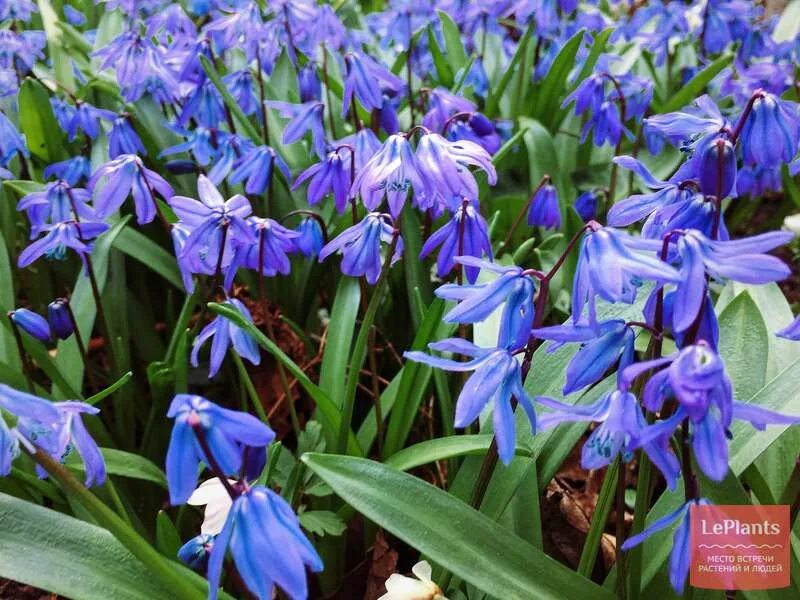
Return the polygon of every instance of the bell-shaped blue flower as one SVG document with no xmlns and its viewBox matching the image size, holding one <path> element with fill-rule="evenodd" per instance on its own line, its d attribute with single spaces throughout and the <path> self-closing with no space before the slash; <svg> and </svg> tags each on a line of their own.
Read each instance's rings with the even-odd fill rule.
<svg viewBox="0 0 800 600">
<path fill-rule="evenodd" d="M 20 329 L 24 331 L 31 336 L 45 343 L 51 341 L 52 337 L 51 331 L 48 323 L 46 319 L 37 313 L 25 308 L 20 308 L 9 312 L 8 315 L 12 322 Z"/>
<path fill-rule="evenodd" d="M 91 253 L 93 245 L 91 241 L 109 228 L 108 224 L 99 222 L 75 221 L 67 221 L 44 227 L 45 235 L 32 243 L 21 252 L 18 258 L 17 263 L 20 268 L 24 268 L 42 256 L 52 260 L 65 260 L 67 248 L 76 251 L 84 262 L 87 254 Z"/>
<path fill-rule="evenodd" d="M 506 267 L 474 258 L 461 256 L 456 261 L 466 266 L 485 270 L 496 274 L 496 278 L 489 282 L 473 285 L 460 285 L 449 284 L 440 286 L 435 292 L 437 296 L 445 299 L 458 301 L 458 305 L 446 314 L 444 318 L 446 322 L 467 324 L 480 322 L 488 318 L 494 310 L 503 305 L 503 311 L 501 315 L 497 346 L 514 350 L 524 347 L 528 343 L 534 319 L 534 304 L 533 300 L 535 289 L 534 280 L 519 267 L 515 266 Z"/>
<path fill-rule="evenodd" d="M 743 157 L 747 163 L 763 166 L 775 166 L 789 162 L 796 156 L 800 142 L 800 114 L 797 104 L 784 100 L 765 92 L 756 92 L 757 96 L 752 104 L 752 109 L 742 128 L 740 140 Z"/>
<path fill-rule="evenodd" d="M 128 114 L 123 114 L 116 117 L 113 121 L 111 130 L 109 134 L 109 157 L 112 159 L 124 154 L 133 154 L 146 155 L 147 153 L 141 140 L 131 124 L 130 118 Z"/>
<path fill-rule="evenodd" d="M 63 222 L 75 218 L 93 220 L 98 218 L 89 203 L 92 197 L 86 189 L 71 187 L 65 180 L 58 180 L 47 184 L 43 190 L 29 193 L 24 196 L 17 205 L 17 210 L 26 212 L 31 223 L 31 238 L 37 237 L 48 225 Z"/>
<path fill-rule="evenodd" d="M 325 159 L 308 167 L 297 177 L 292 187 L 293 191 L 306 181 L 310 179 L 307 192 L 307 200 L 309 205 L 314 205 L 320 202 L 326 195 L 332 194 L 337 211 L 341 214 L 346 210 L 349 193 L 351 172 L 353 172 L 353 154 L 348 147 L 340 147 L 326 154 Z"/>
<path fill-rule="evenodd" d="M 216 536 L 207 534 L 201 534 L 189 540 L 180 547 L 177 554 L 179 560 L 194 570 L 200 572 L 205 572 L 207 568 L 208 562 L 214 543 Z"/>
<path fill-rule="evenodd" d="M 276 584 L 291 600 L 301 600 L 308 597 L 308 587 L 306 577 L 306 566 L 313 572 L 323 571 L 323 563 L 313 546 L 302 531 L 297 517 L 289 504 L 280 495 L 261 485 L 244 490 L 234 501 L 223 529 L 214 541 L 208 566 L 209 600 L 215 600 L 226 553 L 229 550 L 237 569 L 249 591 L 260 600 L 268 600 L 273 597 L 273 589 Z"/>
<path fill-rule="evenodd" d="M 178 394 L 174 398 L 166 415 L 175 420 L 166 457 L 166 471 L 171 503 L 175 505 L 185 503 L 197 486 L 198 476 L 198 464 L 202 463 L 208 466 L 210 462 L 198 440 L 198 434 L 203 437 L 216 463 L 225 475 L 238 475 L 242 461 L 243 446 L 265 447 L 273 440 L 274 434 L 269 427 L 250 414 L 223 408 L 200 396 L 187 394 Z"/>
<path fill-rule="evenodd" d="M 356 52 L 348 52 L 344 57 L 347 69 L 342 100 L 342 118 L 347 114 L 354 96 L 367 111 L 381 108 L 383 101 L 381 89 L 386 88 L 398 93 L 403 87 L 403 81 L 382 65 L 366 55 Z"/>
<path fill-rule="evenodd" d="M 555 186 L 549 183 L 540 187 L 535 193 L 531 200 L 527 219 L 528 225 L 544 227 L 546 229 L 558 229 L 561 225 L 561 214 Z"/>
<path fill-rule="evenodd" d="M 60 298 L 55 300 L 48 305 L 48 320 L 52 333 L 58 338 L 64 340 L 68 338 L 74 331 L 74 324 L 70 314 L 69 301 L 65 298 Z"/>
<path fill-rule="evenodd" d="M 238 161 L 234 165 L 233 169 L 229 176 L 230 183 L 236 184 L 246 179 L 245 192 L 249 194 L 260 194 L 264 192 L 269 184 L 275 167 L 277 167 L 288 181 L 290 180 L 290 170 L 284 161 L 274 149 L 265 145 L 261 145 L 250 150 Z"/>
<path fill-rule="evenodd" d="M 211 348 L 209 371 L 208 378 L 213 378 L 221 366 L 229 347 L 232 346 L 237 354 L 254 365 L 260 364 L 260 355 L 257 343 L 250 335 L 228 319 L 220 315 L 204 328 L 197 337 L 194 342 L 191 354 L 191 364 L 197 368 L 199 361 L 199 351 L 208 339 L 213 338 Z M 223 303 L 235 308 L 248 322 L 252 323 L 252 317 L 248 309 L 238 299 L 228 299 Z"/>
<path fill-rule="evenodd" d="M 308 258 L 319 254 L 324 242 L 323 232 L 319 223 L 315 218 L 304 218 L 294 231 L 299 235 L 293 239 L 292 242 L 296 250 Z"/>
<path fill-rule="evenodd" d="M 20 419 L 25 418 L 51 424 L 58 423 L 61 416 L 54 403 L 30 394 L 18 391 L 5 384 L 0 384 L 0 407 Z M 19 446 L 21 440 L 25 444 L 28 440 L 15 428 L 9 428 L 4 418 L 0 418 L 0 476 L 6 476 L 10 473 L 12 462 L 19 454 Z M 51 425 L 50 430 L 54 429 Z"/>
<path fill-rule="evenodd" d="M 704 194 L 721 198 L 726 198 L 734 188 L 737 174 L 737 166 L 735 149 L 730 140 L 723 136 L 706 138 L 696 150 L 698 154 L 693 160 L 701 190 Z"/>
<path fill-rule="evenodd" d="M 280 115 L 284 118 L 290 119 L 283 132 L 281 142 L 288 145 L 301 139 L 307 132 L 311 133 L 312 147 L 319 158 L 325 157 L 326 143 L 323 118 L 324 104 L 317 101 L 313 101 L 298 105 L 277 101 L 268 101 L 267 105 L 278 110 Z"/>
<path fill-rule="evenodd" d="M 477 419 L 483 410 L 490 402 L 494 401 L 493 418 L 494 432 L 497 440 L 499 457 L 505 465 L 513 458 L 516 445 L 515 421 L 511 401 L 512 395 L 522 407 L 529 419 L 532 432 L 536 430 L 536 416 L 532 402 L 523 387 L 520 365 L 510 351 L 500 348 L 481 348 L 468 341 L 456 338 L 428 344 L 432 350 L 457 353 L 472 358 L 466 362 L 459 362 L 448 359 L 431 356 L 422 352 L 413 351 L 403 354 L 407 359 L 426 364 L 436 368 L 458 372 L 475 371 L 465 383 L 457 400 L 454 426 L 465 427 Z"/>
</svg>

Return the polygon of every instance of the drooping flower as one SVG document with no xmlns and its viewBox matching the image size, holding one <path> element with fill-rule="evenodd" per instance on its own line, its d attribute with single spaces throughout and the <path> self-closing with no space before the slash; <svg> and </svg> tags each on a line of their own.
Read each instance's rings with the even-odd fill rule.
<svg viewBox="0 0 800 600">
<path fill-rule="evenodd" d="M 540 226 L 546 229 L 558 229 L 561 225 L 561 214 L 555 186 L 548 183 L 537 189 L 531 200 L 527 221 L 529 226 Z"/>
<path fill-rule="evenodd" d="M 74 249 L 85 262 L 85 256 L 92 251 L 92 240 L 108 229 L 109 224 L 98 222 L 86 222 L 66 221 L 44 227 L 43 231 L 48 232 L 43 237 L 33 242 L 20 253 L 17 263 L 20 268 L 24 268 L 42 256 L 55 260 L 62 260 L 66 258 L 66 248 Z"/>
<path fill-rule="evenodd" d="M 762 91 L 757 93 L 752 105 L 752 111 L 743 126 L 740 139 L 744 160 L 749 163 L 764 166 L 775 166 L 789 162 L 796 156 L 800 142 L 800 112 L 797 104 L 779 98 L 771 94 Z"/>
<path fill-rule="evenodd" d="M 0 166 L 6 166 L 18 152 L 25 157 L 29 156 L 28 150 L 26 144 L 25 137 L 19 133 L 17 129 L 8 118 L 3 111 L 0 111 Z"/>
<path fill-rule="evenodd" d="M 725 130 L 729 127 L 729 123 L 709 95 L 703 95 L 694 100 L 693 104 L 683 110 L 645 118 L 644 123 L 649 133 L 661 135 L 674 145 L 687 149 L 692 149 L 697 142 L 704 139 L 709 135 Z"/>
<path fill-rule="evenodd" d="M 507 267 L 470 257 L 460 257 L 456 260 L 467 267 L 489 271 L 498 275 L 491 282 L 474 285 L 457 285 L 449 284 L 441 286 L 435 292 L 438 297 L 459 302 L 457 306 L 447 313 L 444 318 L 446 322 L 467 324 L 480 322 L 489 317 L 495 309 L 503 305 L 503 311 L 501 316 L 497 347 L 515 350 L 523 347 L 529 340 L 534 319 L 534 306 L 533 299 L 535 288 L 532 278 L 516 265 Z"/>
<path fill-rule="evenodd" d="M 62 462 L 73 450 L 77 451 L 83 462 L 86 476 L 85 481 L 86 487 L 104 484 L 106 476 L 106 468 L 104 459 L 99 448 L 88 432 L 82 418 L 82 414 L 97 415 L 101 410 L 84 402 L 73 401 L 52 403 L 58 414 L 57 420 L 42 420 L 36 417 L 20 417 L 16 427 L 23 436 L 44 450 L 55 459 Z M 41 477 L 46 476 L 46 471 L 37 466 L 37 471 Z"/>
<path fill-rule="evenodd" d="M 702 506 L 712 504 L 704 498 L 691 499 L 671 513 L 655 521 L 647 528 L 640 533 L 631 537 L 624 542 L 622 549 L 626 551 L 640 544 L 655 533 L 668 527 L 680 519 L 680 523 L 673 534 L 672 547 L 670 555 L 670 582 L 676 593 L 682 594 L 689 571 L 691 554 L 690 547 L 690 506 L 695 505 Z"/>
<path fill-rule="evenodd" d="M 343 257 L 341 266 L 342 272 L 353 277 L 365 276 L 368 283 L 375 284 L 380 274 L 382 266 L 381 257 L 381 242 L 391 244 L 392 239 L 398 235 L 393 226 L 387 220 L 388 215 L 374 212 L 366 215 L 359 223 L 348 228 L 322 248 L 319 254 L 319 262 L 324 261 L 327 257 L 336 252 L 341 252 Z M 392 265 L 399 259 L 403 250 L 402 238 L 398 236 L 397 243 L 391 261 Z"/>
<path fill-rule="evenodd" d="M 304 218 L 294 231 L 299 234 L 292 241 L 296 250 L 308 258 L 318 254 L 324 244 L 323 232 L 320 225 L 316 219 L 312 218 Z"/>
<path fill-rule="evenodd" d="M 373 59 L 361 53 L 353 52 L 348 52 L 344 57 L 347 69 L 342 100 L 342 118 L 347 114 L 354 96 L 367 111 L 381 108 L 383 102 L 381 88 L 384 87 L 398 93 L 404 85 L 402 80 Z"/>
<path fill-rule="evenodd" d="M 350 178 L 354 168 L 353 162 L 353 154 L 348 147 L 338 147 L 332 151 L 321 161 L 312 165 L 301 173 L 296 179 L 292 188 L 294 190 L 310 178 L 307 194 L 308 205 L 315 205 L 324 197 L 330 193 L 333 197 L 337 211 L 341 214 L 346 209 L 350 185 Z"/>
<path fill-rule="evenodd" d="M 71 115 L 71 118 L 66 128 L 70 141 L 74 140 L 78 132 L 81 131 L 87 136 L 92 139 L 96 138 L 100 132 L 99 120 L 113 121 L 116 116 L 114 112 L 103 109 L 99 109 L 86 102 L 78 101 Z"/>
<path fill-rule="evenodd" d="M 79 183 L 81 179 L 89 179 L 91 172 L 91 162 L 87 157 L 81 156 L 77 156 L 72 158 L 49 165 L 44 170 L 44 176 L 47 178 L 54 176 L 65 181 L 71 186 L 75 186 Z"/>
<path fill-rule="evenodd" d="M 166 460 L 166 471 L 171 503 L 175 505 L 185 503 L 197 486 L 199 462 L 209 466 L 209 460 L 197 438 L 198 434 L 203 437 L 214 459 L 225 475 L 237 476 L 242 463 L 242 452 L 244 445 L 258 448 L 267 447 L 274 437 L 272 430 L 252 415 L 223 408 L 200 396 L 187 394 L 176 394 L 166 416 L 175 419 Z"/>
<path fill-rule="evenodd" d="M 70 312 L 69 301 L 65 298 L 59 298 L 48 304 L 48 315 L 47 319 L 51 330 L 55 337 L 64 340 L 70 337 L 74 330 L 74 324 Z"/>
<path fill-rule="evenodd" d="M 48 225 L 63 222 L 74 218 L 91 220 L 97 218 L 93 209 L 89 204 L 91 197 L 90 193 L 82 188 L 73 188 L 65 180 L 58 180 L 47 184 L 43 190 L 30 193 L 24 196 L 17 205 L 17 210 L 26 211 L 31 224 L 31 237 L 37 237 Z"/>
<path fill-rule="evenodd" d="M 237 269 L 241 267 L 252 269 L 265 276 L 273 277 L 279 273 L 286 275 L 290 273 L 291 266 L 288 254 L 295 250 L 294 240 L 299 237 L 297 233 L 283 226 L 273 219 L 256 217 L 250 217 L 247 221 L 251 228 L 255 243 L 243 245 L 236 253 L 226 275 L 225 288 L 229 289 Z"/>
<path fill-rule="evenodd" d="M 677 283 L 673 312 L 673 325 L 677 331 L 684 331 L 694 322 L 705 296 L 706 274 L 719 278 L 725 278 L 744 283 L 762 284 L 783 279 L 790 275 L 790 270 L 780 259 L 765 253 L 789 241 L 795 236 L 790 232 L 771 232 L 741 239 L 724 241 L 710 239 L 697 230 L 689 230 L 679 237 L 677 245 L 681 262 L 679 270 L 680 279 Z"/>
<path fill-rule="evenodd" d="M 595 322 L 595 297 L 598 296 L 608 302 L 620 302 L 633 303 L 642 280 L 648 279 L 658 282 L 676 282 L 681 278 L 676 270 L 653 255 L 661 249 L 661 241 L 633 237 L 623 231 L 608 227 L 592 229 L 582 240 L 573 287 L 572 318 L 577 323 L 581 317 L 584 306 L 589 305 L 589 322 Z"/>
<path fill-rule="evenodd" d="M 273 586 L 277 584 L 292 600 L 298 600 L 309 596 L 306 578 L 306 566 L 314 573 L 323 570 L 323 563 L 313 546 L 302 532 L 298 519 L 289 504 L 273 491 L 263 486 L 258 485 L 244 490 L 234 501 L 224 527 L 214 542 L 208 566 L 209 600 L 215 600 L 225 554 L 229 550 L 238 571 L 248 589 L 260 600 L 268 600 L 273 597 Z"/>
<path fill-rule="evenodd" d="M 129 115 L 125 114 L 121 114 L 114 118 L 109 136 L 109 157 L 112 159 L 124 154 L 133 154 L 146 155 L 147 153 L 141 140 L 132 125 Z"/>
<path fill-rule="evenodd" d="M 234 165 L 233 169 L 229 176 L 229 180 L 233 185 L 246 179 L 245 192 L 249 194 L 260 194 L 265 191 L 274 173 L 274 167 L 278 168 L 284 176 L 287 182 L 290 180 L 290 170 L 279 154 L 272 147 L 261 145 L 250 150 L 238 161 Z"/>
<path fill-rule="evenodd" d="M 444 277 L 456 267 L 456 259 L 460 256 L 474 257 L 481 260 L 485 255 L 491 260 L 493 254 L 486 221 L 472 203 L 467 203 L 454 212 L 451 220 L 430 236 L 421 249 L 420 258 L 422 259 L 429 255 L 435 248 L 440 246 L 437 262 L 437 277 Z M 467 278 L 470 284 L 476 281 L 480 268 L 470 265 L 464 267 Z"/>
<path fill-rule="evenodd" d="M 511 404 L 512 395 L 523 408 L 530 422 L 532 432 L 536 430 L 536 416 L 533 405 L 523 386 L 519 364 L 511 352 L 501 348 L 481 348 L 468 341 L 457 338 L 452 338 L 429 344 L 431 350 L 461 354 L 472 358 L 465 363 L 429 355 L 423 352 L 414 351 L 403 353 L 407 359 L 426 364 L 436 368 L 459 372 L 474 371 L 464 385 L 457 401 L 454 426 L 463 428 L 476 420 L 487 405 L 493 401 L 493 417 L 494 433 L 497 439 L 499 456 L 504 464 L 508 464 L 514 456 L 516 441 L 514 414 Z"/>
<path fill-rule="evenodd" d="M 213 338 L 211 349 L 209 371 L 208 378 L 213 378 L 220 368 L 230 346 L 240 356 L 248 360 L 251 364 L 256 365 L 260 364 L 260 355 L 257 343 L 252 337 L 229 319 L 219 314 L 210 324 L 206 325 L 194 341 L 191 357 L 191 364 L 197 368 L 199 361 L 199 351 L 208 339 Z M 222 303 L 233 307 L 248 321 L 252 323 L 252 317 L 249 311 L 239 300 L 232 298 Z"/>
<path fill-rule="evenodd" d="M 735 149 L 731 141 L 724 136 L 711 136 L 698 145 L 695 157 L 692 161 L 696 170 L 696 176 L 699 181 L 700 189 L 704 194 L 714 196 L 720 199 L 726 198 L 735 187 L 737 172 L 737 165 Z"/>
<path fill-rule="evenodd" d="M 257 241 L 245 219 L 251 214 L 252 208 L 246 197 L 237 194 L 226 201 L 213 184 L 205 175 L 199 175 L 198 186 L 199 201 L 188 197 L 176 196 L 171 197 L 168 202 L 179 218 L 182 225 L 189 231 L 178 258 L 193 273 L 214 275 L 219 270 L 227 272 L 237 249 L 243 245 L 252 244 Z"/>
<path fill-rule="evenodd" d="M 105 218 L 117 211 L 129 195 L 133 196 L 138 224 L 150 223 L 156 217 L 156 193 L 165 199 L 171 198 L 174 192 L 171 186 L 157 173 L 145 167 L 141 159 L 134 154 L 123 154 L 98 168 L 91 177 L 86 187 L 95 194 L 94 208 L 99 218 Z M 98 192 L 97 185 L 102 180 L 106 181 Z"/>
<path fill-rule="evenodd" d="M 317 101 L 313 101 L 298 105 L 277 101 L 268 101 L 266 105 L 277 110 L 282 117 L 290 119 L 285 128 L 281 140 L 283 144 L 291 144 L 301 139 L 307 132 L 311 133 L 312 142 L 311 146 L 319 158 L 325 157 L 326 144 L 323 118 L 324 104 Z"/>
<path fill-rule="evenodd" d="M 19 419 L 26 418 L 46 423 L 56 423 L 60 419 L 60 415 L 54 404 L 37 396 L 18 391 L 5 384 L 0 384 L 0 408 L 10 413 Z M 0 476 L 6 476 L 10 473 L 13 460 L 19 455 L 19 442 L 27 443 L 27 439 L 21 436 L 16 427 L 9 428 L 4 418 L 0 418 Z"/>
<path fill-rule="evenodd" d="M 574 209 L 584 222 L 587 222 L 594 219 L 597 215 L 599 202 L 601 201 L 602 195 L 594 190 L 586 190 L 579 195 L 575 200 L 573 204 Z"/>
<path fill-rule="evenodd" d="M 37 313 L 25 308 L 19 308 L 9 312 L 8 315 L 14 325 L 29 335 L 45 343 L 50 342 L 52 338 L 50 327 L 46 319 Z"/>
</svg>

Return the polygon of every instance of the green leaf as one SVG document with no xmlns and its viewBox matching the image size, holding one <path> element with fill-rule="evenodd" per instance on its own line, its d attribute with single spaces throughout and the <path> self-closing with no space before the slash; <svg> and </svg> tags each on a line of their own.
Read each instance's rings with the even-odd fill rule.
<svg viewBox="0 0 800 600">
<path fill-rule="evenodd" d="M 167 281 L 180 290 L 184 289 L 180 272 L 174 255 L 170 253 L 135 229 L 131 228 L 124 228 L 116 238 L 113 245 L 117 249 L 132 257 L 163 277 Z"/>
<path fill-rule="evenodd" d="M 410 475 L 370 460 L 336 455 L 306 454 L 301 458 L 308 466 L 333 488 L 338 495 L 369 519 L 389 531 L 462 579 L 491 595 L 508 600 L 537 598 L 541 599 L 582 597 L 605 598 L 613 597 L 591 581 L 580 576 L 512 533 L 498 528 L 496 523 L 446 492 Z"/>
<path fill-rule="evenodd" d="M 63 38 L 63 32 L 59 26 L 60 21 L 54 8 L 49 0 L 37 0 L 43 26 L 47 39 L 48 53 L 53 65 L 53 70 L 56 81 L 69 92 L 75 92 L 75 85 L 71 62 L 71 57 L 67 50 L 68 45 Z M 55 131 L 62 131 L 59 129 L 44 129 L 51 134 Z"/>
<path fill-rule="evenodd" d="M 53 163 L 64 158 L 63 143 L 63 134 L 54 116 L 47 91 L 39 82 L 31 79 L 25 79 L 20 87 L 18 98 L 20 129 L 25 136 L 28 149 L 31 153 L 46 163 Z"/>
<path fill-rule="evenodd" d="M 162 470 L 149 460 L 141 456 L 112 448 L 100 448 L 105 461 L 107 474 L 121 476 L 140 480 L 149 481 L 167 490 L 166 478 Z M 79 472 L 83 472 L 83 466 L 82 459 L 75 453 L 71 453 L 64 462 L 65 465 Z"/>
<path fill-rule="evenodd" d="M 329 395 L 331 399 L 338 408 L 344 404 L 345 384 L 347 369 L 347 364 L 360 304 L 360 287 L 357 279 L 349 277 L 341 277 L 334 296 L 320 371 L 320 388 Z"/>
<path fill-rule="evenodd" d="M 467 54 L 463 44 L 461 33 L 458 27 L 450 16 L 445 11 L 437 10 L 437 14 L 441 22 L 443 36 L 445 44 L 446 58 L 453 74 L 457 74 L 467 63 Z"/>
<path fill-rule="evenodd" d="M 757 306 L 745 290 L 731 302 L 719 316 L 719 353 L 725 362 L 727 372 L 731 378 L 735 395 L 739 398 L 749 398 L 762 388 L 766 380 L 767 360 L 767 353 L 762 350 L 768 348 L 768 332 Z"/>
<path fill-rule="evenodd" d="M 342 534 L 346 529 L 346 525 L 342 519 L 335 513 L 330 511 L 316 510 L 303 512 L 299 516 L 299 520 L 302 527 L 311 533 L 321 536 L 327 535 L 338 536 Z"/>
<path fill-rule="evenodd" d="M 15 308 L 14 280 L 6 242 L 0 229 L 0 280 L 4 283 L 0 288 L 0 316 Z M 20 359 L 13 333 L 9 327 L 1 327 L 0 332 L 0 362 L 6 365 L 17 372 L 21 371 Z"/>
<path fill-rule="evenodd" d="M 418 412 L 419 407 L 431 376 L 431 368 L 424 364 L 411 361 L 407 361 L 402 368 L 397 395 L 398 400 L 395 404 L 390 415 L 382 450 L 384 458 L 390 456 L 401 449 L 404 445 Z M 429 306 L 413 341 L 410 350 L 424 350 L 440 328 L 441 321 L 445 306 L 445 302 L 437 297 Z"/>
<path fill-rule="evenodd" d="M 66 515 L 0 493 L 0 528 L 3 533 L 0 537 L 0 576 L 43 589 L 66 597 L 103 600 L 109 598 L 123 600 L 150 600 L 175 598 L 168 590 L 158 585 L 151 572 L 106 530 Z"/>
<path fill-rule="evenodd" d="M 459 456 L 472 455 L 484 455 L 489 448 L 493 438 L 493 434 L 465 434 L 432 439 L 405 448 L 392 455 L 383 463 L 387 466 L 402 471 L 407 471 L 422 465 Z M 516 454 L 524 456 L 531 456 L 530 450 L 518 446 Z"/>
<path fill-rule="evenodd" d="M 128 371 L 119 378 L 116 382 L 97 393 L 86 399 L 86 404 L 95 405 L 128 383 L 133 378 L 133 371 Z"/>
<path fill-rule="evenodd" d="M 585 33 L 582 28 L 572 36 L 563 46 L 553 62 L 541 85 L 534 89 L 535 99 L 531 116 L 542 122 L 548 129 L 552 130 L 566 89 L 568 75 L 574 67 L 577 53 L 581 45 Z"/>
<path fill-rule="evenodd" d="M 436 71 L 439 82 L 445 87 L 450 88 L 453 83 L 453 73 L 450 66 L 440 48 L 435 36 L 432 24 L 427 27 L 427 34 L 428 44 Z"/>
<path fill-rule="evenodd" d="M 21 180 L 6 180 L 2 182 L 4 186 L 12 190 L 21 198 L 28 194 L 40 191 L 44 189 L 44 184 L 35 181 Z"/>
<path fill-rule="evenodd" d="M 515 69 L 520 69 L 524 68 L 523 60 L 533 37 L 534 24 L 532 22 L 523 35 L 512 58 L 497 85 L 493 89 L 489 89 L 486 107 L 486 114 L 491 117 L 496 115 L 499 102 L 503 95 L 515 72 Z M 518 94 L 524 95 L 524 90 L 517 90 Z"/>
<path fill-rule="evenodd" d="M 734 56 L 729 54 L 718 58 L 707 67 L 698 73 L 665 102 L 660 105 L 654 106 L 655 113 L 665 113 L 675 111 L 691 103 L 706 87 L 711 80 L 721 71 L 731 63 Z"/>
<path fill-rule="evenodd" d="M 620 462 L 617 458 L 608 468 L 604 476 L 603 483 L 592 514 L 590 527 L 581 553 L 577 572 L 589 578 L 592 574 L 599 551 L 602 538 L 611 508 L 614 503 Z"/>
<path fill-rule="evenodd" d="M 212 302 L 208 304 L 209 310 L 230 320 L 251 335 L 260 346 L 272 354 L 277 360 L 283 364 L 291 375 L 296 378 L 301 387 L 309 394 L 316 404 L 319 410 L 321 423 L 326 430 L 333 432 L 334 438 L 338 433 L 341 420 L 341 409 L 335 405 L 328 394 L 315 384 L 311 380 L 301 368 L 273 342 L 249 321 L 244 318 L 237 310 L 229 306 Z M 363 454 L 354 435 L 351 431 L 348 441 L 348 452 L 356 454 Z"/>
<path fill-rule="evenodd" d="M 176 559 L 178 551 L 182 544 L 181 538 L 175 526 L 172 522 L 168 514 L 162 510 L 159 510 L 156 520 L 156 548 L 165 556 L 172 559 Z"/>
</svg>

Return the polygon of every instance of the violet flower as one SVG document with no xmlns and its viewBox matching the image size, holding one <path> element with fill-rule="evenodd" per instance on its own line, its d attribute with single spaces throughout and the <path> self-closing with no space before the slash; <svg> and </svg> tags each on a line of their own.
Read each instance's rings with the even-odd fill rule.
<svg viewBox="0 0 800 600">
<path fill-rule="evenodd" d="M 62 260 L 66 258 L 66 251 L 68 247 L 78 253 L 81 258 L 85 263 L 85 256 L 92 251 L 92 240 L 108 229 L 109 225 L 105 223 L 83 221 L 79 223 L 75 221 L 66 221 L 42 227 L 47 234 L 32 243 L 20 253 L 17 263 L 20 268 L 24 268 L 43 256 L 52 260 Z"/>
<path fill-rule="evenodd" d="M 197 367 L 199 363 L 199 351 L 208 339 L 213 338 L 211 348 L 208 379 L 213 378 L 219 370 L 230 346 L 234 349 L 237 354 L 254 365 L 260 365 L 260 354 L 257 343 L 248 333 L 228 319 L 220 315 L 202 329 L 194 342 L 190 358 L 192 366 Z M 248 322 L 252 323 L 252 317 L 249 311 L 239 300 L 231 298 L 222 303 L 235 308 Z"/>
</svg>

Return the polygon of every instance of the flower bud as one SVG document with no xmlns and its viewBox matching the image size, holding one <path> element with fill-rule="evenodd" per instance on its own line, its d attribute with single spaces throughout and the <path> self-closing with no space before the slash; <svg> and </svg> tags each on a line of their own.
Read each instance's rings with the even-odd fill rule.
<svg viewBox="0 0 800 600">
<path fill-rule="evenodd" d="M 558 202 L 556 188 L 551 184 L 545 184 L 537 191 L 532 199 L 528 215 L 528 224 L 532 226 L 541 226 L 547 229 L 557 229 L 561 224 L 561 219 L 560 208 Z"/>
<path fill-rule="evenodd" d="M 43 342 L 47 342 L 51 340 L 51 335 L 50 328 L 46 320 L 38 314 L 25 308 L 21 308 L 10 312 L 8 317 L 13 321 L 14 325 L 21 329 L 31 336 Z"/>
<path fill-rule="evenodd" d="M 301 103 L 320 100 L 321 94 L 321 85 L 317 74 L 316 65 L 314 62 L 310 62 L 298 72 L 298 85 L 300 93 Z"/>
<path fill-rule="evenodd" d="M 783 101 L 770 94 L 765 93 L 753 100 L 752 109 L 742 128 L 741 137 L 742 152 L 746 163 L 764 166 L 775 166 L 791 161 L 797 152 L 800 123 L 797 113 Z"/>
<path fill-rule="evenodd" d="M 706 195 L 717 196 L 721 199 L 727 197 L 731 191 L 736 180 L 737 172 L 736 156 L 734 147 L 730 140 L 720 136 L 710 140 L 701 147 L 697 165 L 697 175 L 699 179 L 701 191 Z"/>
<path fill-rule="evenodd" d="M 74 329 L 67 298 L 60 298 L 55 300 L 48 305 L 48 321 L 53 334 L 60 339 L 65 340 L 73 333 Z"/>
<path fill-rule="evenodd" d="M 183 160 L 182 159 L 167 161 L 165 164 L 167 171 L 174 175 L 189 174 L 194 174 L 198 172 L 198 167 L 194 161 L 190 160 Z"/>
<path fill-rule="evenodd" d="M 597 214 L 598 201 L 600 196 L 596 190 L 587 190 L 580 194 L 574 203 L 574 209 L 585 223 L 595 218 Z"/>
</svg>

